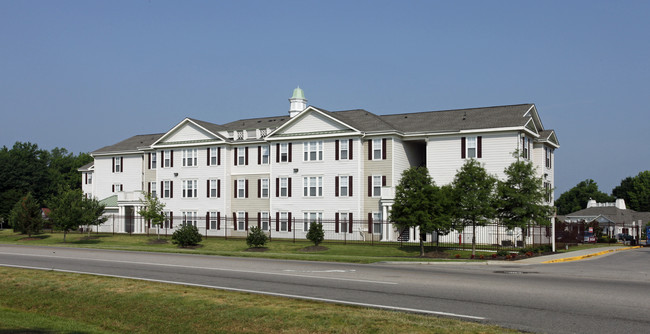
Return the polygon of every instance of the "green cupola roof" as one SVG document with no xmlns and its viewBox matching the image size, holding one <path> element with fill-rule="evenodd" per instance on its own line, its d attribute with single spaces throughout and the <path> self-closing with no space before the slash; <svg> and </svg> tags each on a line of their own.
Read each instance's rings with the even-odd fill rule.
<svg viewBox="0 0 650 334">
<path fill-rule="evenodd" d="M 302 89 L 298 86 L 298 87 L 294 89 L 292 99 L 305 99 L 304 93 Z"/>
</svg>

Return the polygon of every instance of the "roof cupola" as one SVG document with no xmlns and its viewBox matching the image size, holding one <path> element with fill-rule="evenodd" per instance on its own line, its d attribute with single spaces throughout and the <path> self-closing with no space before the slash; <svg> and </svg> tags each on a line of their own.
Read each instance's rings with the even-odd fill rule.
<svg viewBox="0 0 650 334">
<path fill-rule="evenodd" d="M 299 87 L 294 89 L 292 97 L 289 99 L 290 103 L 290 109 L 289 111 L 290 117 L 293 117 L 302 111 L 307 108 L 307 99 L 305 98 L 303 90 Z"/>
</svg>

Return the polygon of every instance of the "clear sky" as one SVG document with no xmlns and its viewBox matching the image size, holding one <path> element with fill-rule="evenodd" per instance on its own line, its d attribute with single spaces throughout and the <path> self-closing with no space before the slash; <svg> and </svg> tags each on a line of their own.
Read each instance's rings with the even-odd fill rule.
<svg viewBox="0 0 650 334">
<path fill-rule="evenodd" d="M 303 88 L 310 104 L 329 110 L 362 108 L 377 114 L 385 114 L 528 103 L 536 103 L 545 128 L 556 130 L 561 147 L 556 153 L 556 196 L 585 179 L 592 178 L 607 193 L 624 178 L 650 168 L 650 114 L 648 104 L 650 69 L 650 1 L 184 1 L 137 0 L 121 1 L 0 1 L 0 146 L 12 146 L 15 141 L 32 142 L 46 149 L 63 147 L 74 153 L 89 152 L 137 134 L 166 132 L 187 116 L 220 124 L 242 118 L 280 115 L 288 112 L 288 99 L 296 85 Z"/>
</svg>

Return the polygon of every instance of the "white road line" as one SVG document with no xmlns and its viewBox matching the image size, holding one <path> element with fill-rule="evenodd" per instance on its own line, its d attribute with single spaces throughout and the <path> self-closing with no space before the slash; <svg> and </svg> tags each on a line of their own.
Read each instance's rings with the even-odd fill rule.
<svg viewBox="0 0 650 334">
<path fill-rule="evenodd" d="M 32 269 L 50 271 L 90 275 L 147 281 L 160 283 L 190 286 L 215 289 L 238 292 L 266 295 L 289 298 L 316 301 L 339 304 L 397 311 L 425 314 L 476 320 L 485 320 L 488 318 L 475 316 L 454 313 L 408 308 L 385 305 L 374 304 L 322 298 L 288 294 L 270 292 L 255 290 L 243 289 L 210 285 L 174 281 L 151 279 L 144 278 L 86 272 L 67 270 L 35 267 L 14 265 L 4 264 L 0 264 L 1 266 L 28 269 Z"/>
<path fill-rule="evenodd" d="M 232 272 L 269 275 L 284 276 L 293 277 L 310 278 L 330 280 L 344 281 L 391 285 L 396 285 L 399 283 L 393 282 L 381 281 L 365 280 L 335 277 L 315 276 L 285 273 L 267 272 L 219 268 L 190 266 L 180 265 L 144 262 L 124 261 L 118 260 L 96 259 L 91 258 L 71 257 L 47 255 L 26 254 L 14 253 L 1 253 L 12 255 L 37 257 L 46 258 L 72 259 L 77 260 L 85 260 L 103 262 L 117 263 L 132 264 L 147 265 L 179 268 L 192 269 L 200 269 L 218 271 Z"/>
</svg>

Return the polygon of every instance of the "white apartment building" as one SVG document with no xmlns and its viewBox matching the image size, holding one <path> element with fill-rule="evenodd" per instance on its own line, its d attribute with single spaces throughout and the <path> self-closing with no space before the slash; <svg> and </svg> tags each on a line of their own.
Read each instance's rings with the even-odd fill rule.
<svg viewBox="0 0 650 334">
<path fill-rule="evenodd" d="M 396 240 L 399 233 L 389 224 L 376 224 L 386 221 L 402 171 L 412 166 L 426 166 L 437 185 L 449 184 L 466 159 L 477 159 L 490 173 L 502 178 L 506 167 L 515 160 L 513 152 L 521 152 L 524 158 L 533 161 L 549 192 L 548 202 L 553 203 L 554 173 L 554 150 L 560 147 L 555 132 L 544 127 L 534 104 L 526 104 L 453 110 L 377 115 L 365 110 L 331 111 L 308 105 L 302 89 L 295 88 L 288 115 L 240 120 L 219 125 L 187 117 L 164 134 L 138 135 L 92 152 L 94 163 L 81 168 L 83 189 L 86 194 L 105 201 L 111 214 L 126 218 L 111 228 L 117 232 L 145 233 L 149 225 L 137 218 L 137 209 L 141 204 L 142 192 L 151 192 L 163 200 L 169 218 L 164 227 L 171 230 L 187 222 L 195 225 L 208 235 L 244 236 L 250 226 L 259 226 L 276 237 L 304 236 L 309 222 L 319 220 L 334 222 L 334 232 L 372 240 Z M 418 238 L 416 233 L 411 233 L 408 239 Z"/>
</svg>

